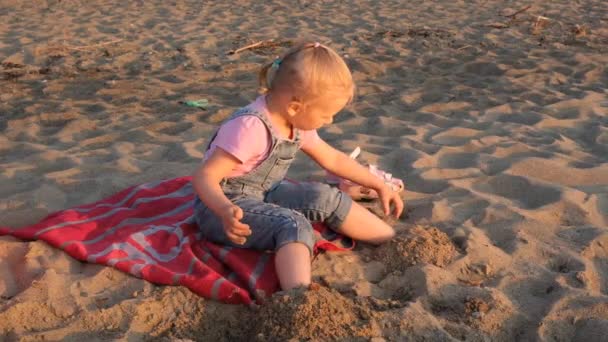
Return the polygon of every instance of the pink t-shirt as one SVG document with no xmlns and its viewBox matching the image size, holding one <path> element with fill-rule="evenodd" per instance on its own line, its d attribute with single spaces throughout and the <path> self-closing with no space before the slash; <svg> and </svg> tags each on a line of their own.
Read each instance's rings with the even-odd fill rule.
<svg viewBox="0 0 608 342">
<path fill-rule="evenodd" d="M 235 168 L 227 177 L 236 177 L 246 174 L 252 170 L 268 157 L 272 146 L 271 136 L 265 124 L 258 117 L 251 115 L 244 115 L 228 121 L 221 126 L 209 149 L 206 153 L 204 159 L 212 155 L 213 151 L 218 147 L 229 153 L 241 162 Z M 300 137 L 301 139 L 300 148 L 313 146 L 321 140 L 316 130 L 312 130 L 306 131 L 300 130 Z M 264 115 L 268 118 L 268 112 L 264 95 L 260 96 L 252 103 L 246 107 L 252 109 Z M 274 132 L 276 136 L 282 139 L 287 139 L 287 137 L 281 137 L 278 132 Z"/>
</svg>

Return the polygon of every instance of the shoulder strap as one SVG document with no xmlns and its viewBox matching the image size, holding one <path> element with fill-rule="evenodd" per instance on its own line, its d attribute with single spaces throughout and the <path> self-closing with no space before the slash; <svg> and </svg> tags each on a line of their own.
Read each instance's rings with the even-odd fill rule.
<svg viewBox="0 0 608 342">
<path fill-rule="evenodd" d="M 272 126 L 270 122 L 266 116 L 258 111 L 248 107 L 242 107 L 234 112 L 231 116 L 222 123 L 222 125 L 226 123 L 239 117 L 246 116 L 254 116 L 258 118 L 263 122 L 267 129 L 272 139 L 274 145 L 277 139 L 273 132 Z M 207 145 L 207 150 L 209 150 L 221 127 L 221 126 L 217 129 Z"/>
</svg>

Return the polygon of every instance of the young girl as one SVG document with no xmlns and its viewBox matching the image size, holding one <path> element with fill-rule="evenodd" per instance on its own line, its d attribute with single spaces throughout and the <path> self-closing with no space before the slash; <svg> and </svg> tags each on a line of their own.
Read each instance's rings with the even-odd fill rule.
<svg viewBox="0 0 608 342">
<path fill-rule="evenodd" d="M 388 216 L 392 203 L 395 217 L 402 215 L 403 203 L 400 197 L 389 185 L 352 159 L 330 146 L 317 135 L 316 129 L 332 123 L 333 117 L 352 100 L 355 88 L 351 73 L 342 58 L 333 50 L 319 43 L 302 43 L 294 47 L 280 58 L 262 68 L 260 75 L 260 83 L 264 94 L 251 104 L 235 112 L 219 129 L 211 141 L 203 161 L 193 174 L 193 185 L 198 196 L 195 202 L 195 218 L 205 238 L 213 242 L 230 246 L 276 251 L 275 264 L 281 288 L 285 290 L 310 284 L 311 278 L 311 258 L 315 239 L 311 222 L 323 222 L 333 230 L 357 240 L 378 245 L 394 237 L 394 230 L 383 221 L 355 202 L 345 192 L 321 183 L 291 183 L 282 181 L 298 150 L 302 150 L 328 172 L 376 191 Z"/>
</svg>

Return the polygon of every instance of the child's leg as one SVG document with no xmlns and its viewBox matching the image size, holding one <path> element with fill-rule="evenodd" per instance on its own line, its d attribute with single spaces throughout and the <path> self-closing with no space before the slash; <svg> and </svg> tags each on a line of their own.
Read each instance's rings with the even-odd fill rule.
<svg viewBox="0 0 608 342">
<path fill-rule="evenodd" d="M 311 278 L 311 258 L 315 240 L 314 232 L 311 224 L 301 213 L 269 203 L 265 203 L 260 199 L 248 197 L 242 197 L 232 201 L 242 209 L 244 214 L 242 222 L 249 225 L 252 233 L 243 245 L 236 244 L 229 240 L 224 231 L 221 220 L 207 208 L 200 203 L 195 208 L 195 218 L 203 237 L 215 243 L 240 248 L 248 248 L 262 250 L 276 250 L 275 264 L 278 277 L 283 290 L 288 290 L 295 287 L 309 285 Z"/>
<path fill-rule="evenodd" d="M 377 244 L 390 240 L 395 234 L 391 227 L 368 210 L 355 202 L 347 195 L 337 189 L 321 183 L 283 183 L 267 195 L 266 201 L 299 211 L 312 222 L 324 222 L 331 228 L 354 239 L 370 243 Z"/>
<path fill-rule="evenodd" d="M 339 232 L 354 239 L 374 244 L 380 244 L 393 238 L 395 233 L 392 227 L 372 213 L 367 209 L 355 202 L 353 202 L 351 208 L 339 230 Z"/>
<path fill-rule="evenodd" d="M 288 243 L 279 249 L 275 256 L 275 265 L 281 288 L 282 290 L 287 290 L 301 286 L 306 286 L 310 284 L 311 278 L 311 254 L 309 249 L 304 244 L 298 243 Z"/>
</svg>

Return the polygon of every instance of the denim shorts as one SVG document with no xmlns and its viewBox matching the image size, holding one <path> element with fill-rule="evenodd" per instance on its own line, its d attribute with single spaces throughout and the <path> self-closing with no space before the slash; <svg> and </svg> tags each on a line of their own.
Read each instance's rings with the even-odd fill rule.
<svg viewBox="0 0 608 342">
<path fill-rule="evenodd" d="M 352 201 L 350 197 L 336 188 L 320 183 L 294 183 L 285 181 L 263 195 L 258 195 L 254 192 L 249 193 L 245 188 L 242 194 L 229 195 L 229 199 L 243 210 L 244 216 L 241 222 L 250 225 L 251 233 L 244 245 L 238 245 L 229 240 L 224 231 L 221 220 L 197 198 L 195 202 L 194 213 L 196 221 L 205 239 L 215 243 L 236 247 L 276 251 L 286 244 L 297 242 L 305 244 L 312 253 L 315 242 L 315 236 L 311 222 L 323 222 L 330 228 L 338 232 L 352 206 Z"/>
</svg>

